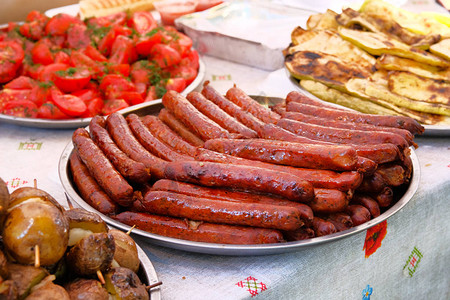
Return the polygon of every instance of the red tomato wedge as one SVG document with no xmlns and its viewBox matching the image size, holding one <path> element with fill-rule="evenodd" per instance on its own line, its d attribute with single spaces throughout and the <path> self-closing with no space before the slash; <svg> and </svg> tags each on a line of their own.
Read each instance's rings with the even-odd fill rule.
<svg viewBox="0 0 450 300">
<path fill-rule="evenodd" d="M 102 112 L 103 115 L 108 115 L 112 113 L 116 112 L 122 109 L 129 107 L 128 103 L 123 99 L 109 99 L 111 100 L 106 100 L 103 107 Z"/>
<path fill-rule="evenodd" d="M 69 94 L 62 94 L 56 91 L 53 91 L 52 94 L 53 101 L 58 108 L 64 113 L 70 116 L 74 117 L 78 117 L 82 115 L 86 112 L 87 108 L 86 104 L 79 98 L 73 95 Z"/>
<path fill-rule="evenodd" d="M 181 55 L 174 49 L 169 46 L 162 44 L 157 44 L 152 47 L 152 48 L 150 52 L 150 56 L 153 61 L 154 61 L 162 68 L 168 67 L 177 64 L 181 61 Z"/>
<path fill-rule="evenodd" d="M 21 65 L 24 58 L 25 53 L 24 52 L 19 44 L 13 41 L 2 41 L 0 44 L 0 83 L 4 83 L 9 81 L 13 79 L 16 75 L 18 69 Z"/>
<path fill-rule="evenodd" d="M 99 88 L 108 99 L 113 99 L 117 98 L 117 95 L 125 91 L 136 91 L 134 84 L 121 75 L 117 74 L 109 74 L 104 76 L 100 84 Z"/>
<path fill-rule="evenodd" d="M 37 117 L 38 113 L 38 108 L 35 103 L 29 100 L 13 100 L 6 103 L 3 108 L 3 114 L 5 114 L 18 117 L 35 118 Z"/>
<path fill-rule="evenodd" d="M 69 93 L 83 89 L 90 80 L 91 76 L 90 71 L 84 68 L 68 68 L 68 69 L 56 72 L 54 76 L 54 83 L 62 92 Z"/>
<path fill-rule="evenodd" d="M 83 22 L 78 18 L 65 13 L 61 13 L 52 17 L 47 23 L 45 27 L 45 34 L 47 35 L 58 36 L 65 36 L 70 26 L 74 25 L 75 24 L 83 24 Z"/>
<path fill-rule="evenodd" d="M 37 85 L 38 83 L 37 81 L 27 76 L 23 76 L 23 75 L 16 78 L 4 85 L 4 89 L 30 89 Z"/>
<path fill-rule="evenodd" d="M 69 119 L 72 117 L 62 112 L 54 103 L 50 102 L 44 102 L 38 109 L 38 118 L 49 119 Z"/>
<path fill-rule="evenodd" d="M 128 20 L 127 25 L 133 29 L 138 33 L 141 35 L 149 32 L 155 28 L 157 27 L 157 23 L 152 14 L 146 11 L 137 11 L 132 14 L 130 19 Z"/>
</svg>

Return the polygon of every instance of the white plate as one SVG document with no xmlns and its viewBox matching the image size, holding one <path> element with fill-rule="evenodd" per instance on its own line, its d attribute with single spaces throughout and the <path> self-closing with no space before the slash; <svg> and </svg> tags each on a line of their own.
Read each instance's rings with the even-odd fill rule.
<svg viewBox="0 0 450 300">
<path fill-rule="evenodd" d="M 261 255 L 285 253 L 302 249 L 309 247 L 318 246 L 324 243 L 335 241 L 361 232 L 387 219 L 396 213 L 408 203 L 418 188 L 420 176 L 420 168 L 418 160 L 413 148 L 411 146 L 411 156 L 413 167 L 413 173 L 409 186 L 399 200 L 390 208 L 378 217 L 358 226 L 339 232 L 330 235 L 299 241 L 273 244 L 255 245 L 240 245 L 218 244 L 190 241 L 167 237 L 151 233 L 137 229 L 133 229 L 133 233 L 137 234 L 146 238 L 148 242 L 167 247 L 188 251 L 202 253 L 222 255 Z M 69 158 L 74 148 L 72 142 L 69 142 L 65 148 L 60 158 L 58 170 L 60 179 L 64 189 L 71 199 L 79 205 L 87 210 L 97 212 L 108 224 L 128 231 L 131 227 L 115 220 L 99 212 L 86 203 L 78 193 L 70 175 Z M 125 115 L 133 113 L 138 115 L 157 114 L 162 107 L 161 101 L 153 103 L 149 103 L 136 109 L 128 109 L 121 112 Z M 281 98 L 262 97 L 255 100 L 268 105 L 276 104 Z"/>
</svg>

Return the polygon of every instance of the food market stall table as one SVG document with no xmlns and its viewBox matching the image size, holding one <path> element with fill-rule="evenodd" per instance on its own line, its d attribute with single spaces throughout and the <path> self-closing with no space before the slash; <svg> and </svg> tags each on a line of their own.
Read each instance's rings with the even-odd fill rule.
<svg viewBox="0 0 450 300">
<path fill-rule="evenodd" d="M 415 151 L 419 162 L 419 183 L 417 191 L 403 208 L 385 221 L 363 232 L 335 241 L 274 255 L 236 255 L 232 256 L 195 253 L 155 245 L 142 237 L 134 236 L 149 257 L 156 270 L 158 277 L 163 283 L 159 288 L 163 299 L 333 299 L 448 299 L 450 295 L 450 271 L 446 264 L 450 257 L 450 233 L 448 229 L 450 217 L 450 144 L 450 131 L 441 137 L 425 136 L 414 139 L 419 146 Z M 65 192 L 57 172 L 61 154 L 71 139 L 74 129 L 34 128 L 0 122 L 0 175 L 7 183 L 10 191 L 23 186 L 31 186 L 36 178 L 38 187 L 48 192 L 67 207 Z M 299 89 L 288 78 L 283 68 L 273 71 L 267 71 L 204 55 L 203 60 L 206 66 L 205 80 L 209 80 L 212 86 L 223 93 L 235 83 L 250 95 L 285 97 L 289 91 Z"/>
<path fill-rule="evenodd" d="M 450 257 L 450 234 L 448 230 L 450 211 L 448 203 L 450 192 L 450 150 L 448 137 L 425 137 L 416 138 L 419 148 L 415 150 L 420 166 L 420 180 L 418 190 L 404 208 L 375 228 L 340 240 L 282 254 L 257 256 L 227 256 L 193 253 L 153 245 L 141 237 L 136 238 L 151 260 L 163 285 L 160 287 L 163 299 L 249 299 L 256 296 L 265 299 L 295 299 L 358 298 L 369 299 L 371 294 L 375 298 L 444 299 L 449 296 L 450 272 L 445 263 Z M 0 123 L 0 173 L 10 189 L 32 185 L 35 178 L 39 187 L 47 191 L 65 204 L 64 190 L 61 185 L 58 173 L 58 164 L 61 153 L 71 138 L 72 129 L 38 129 Z M 205 80 L 209 80 L 222 93 L 236 82 L 250 94 L 282 97 L 295 88 L 282 70 L 267 72 L 205 56 L 206 71 Z"/>
</svg>

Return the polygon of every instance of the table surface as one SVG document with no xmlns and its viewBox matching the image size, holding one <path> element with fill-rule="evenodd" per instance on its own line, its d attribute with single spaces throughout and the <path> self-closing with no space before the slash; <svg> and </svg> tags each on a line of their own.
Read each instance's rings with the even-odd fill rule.
<svg viewBox="0 0 450 300">
<path fill-rule="evenodd" d="M 416 137 L 419 147 L 415 151 L 419 161 L 421 176 L 418 190 L 406 206 L 380 226 L 380 230 L 387 230 L 379 248 L 367 257 L 364 248 L 367 232 L 362 232 L 334 242 L 283 254 L 259 256 L 224 256 L 199 254 L 157 246 L 139 237 L 135 237 L 150 258 L 163 285 L 161 287 L 162 299 L 371 299 L 450 299 L 450 270 L 447 264 L 450 259 L 450 205 L 450 137 Z M 74 129 L 38 129 L 0 123 L 0 175 L 7 183 L 10 191 L 22 186 L 32 186 L 35 178 L 39 188 L 47 191 L 67 207 L 64 192 L 58 173 L 58 165 L 61 153 L 70 141 Z M 248 94 L 284 97 L 291 91 L 297 89 L 287 77 L 284 68 L 271 72 L 233 63 L 209 56 L 203 56 L 206 67 L 205 80 L 209 80 L 218 91 L 224 92 L 235 83 Z M 414 1 L 419 5 L 432 5 L 434 1 Z"/>
</svg>

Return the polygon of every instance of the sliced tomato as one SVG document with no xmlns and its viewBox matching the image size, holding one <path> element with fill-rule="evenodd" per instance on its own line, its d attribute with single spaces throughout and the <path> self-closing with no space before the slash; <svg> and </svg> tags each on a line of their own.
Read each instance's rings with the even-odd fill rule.
<svg viewBox="0 0 450 300">
<path fill-rule="evenodd" d="M 65 70 L 55 72 L 54 79 L 54 83 L 62 92 L 69 93 L 83 89 L 90 80 L 91 79 L 91 75 L 90 71 L 84 68 L 74 68 L 72 67 Z"/>
<path fill-rule="evenodd" d="M 133 35 L 133 31 L 129 27 L 118 25 L 113 25 L 112 28 L 114 31 L 116 35 L 116 37 L 119 36 L 124 36 L 128 37 L 132 35 Z"/>
<path fill-rule="evenodd" d="M 150 59 L 154 61 L 162 68 L 168 67 L 177 64 L 181 61 L 181 55 L 175 50 L 169 46 L 162 44 L 157 44 L 152 47 L 150 54 Z"/>
<path fill-rule="evenodd" d="M 192 39 L 182 33 L 178 32 L 174 35 L 176 36 L 168 45 L 170 46 L 178 52 L 183 57 L 185 56 L 192 47 L 193 43 Z"/>
<path fill-rule="evenodd" d="M 147 94 L 144 100 L 144 102 L 147 102 L 155 100 L 159 98 L 157 94 L 157 91 L 155 86 L 150 86 L 148 89 Z"/>
<path fill-rule="evenodd" d="M 37 85 L 39 83 L 38 82 L 30 77 L 22 75 L 16 78 L 4 85 L 4 89 L 14 89 L 18 90 L 23 89 L 30 89 Z"/>
<path fill-rule="evenodd" d="M 70 55 L 63 51 L 59 51 L 55 53 L 54 60 L 55 63 L 62 63 L 68 65 L 70 64 Z"/>
<path fill-rule="evenodd" d="M 166 90 L 173 90 L 179 93 L 181 93 L 186 87 L 186 80 L 183 78 L 169 78 L 165 86 Z"/>
<path fill-rule="evenodd" d="M 101 97 L 101 94 L 96 90 L 98 89 L 83 89 L 73 92 L 72 94 L 78 97 L 84 101 L 85 102 L 87 102 L 92 99 Z"/>
<path fill-rule="evenodd" d="M 64 113 L 68 115 L 73 117 L 77 117 L 82 115 L 86 112 L 87 108 L 87 107 L 83 100 L 73 95 L 69 94 L 62 94 L 55 91 L 52 91 L 52 95 L 53 101 L 58 108 Z"/>
<path fill-rule="evenodd" d="M 137 60 L 137 54 L 135 48 L 134 50 L 134 45 L 133 40 L 127 37 L 119 35 L 115 40 L 112 46 L 111 50 L 111 54 L 109 58 L 109 62 L 115 64 L 130 64 Z"/>
<path fill-rule="evenodd" d="M 31 77 L 33 79 L 37 80 L 39 76 L 39 73 L 46 67 L 40 64 L 34 64 L 31 62 L 27 62 L 27 60 L 24 60 L 22 74 L 23 75 Z"/>
<path fill-rule="evenodd" d="M 176 65 L 176 66 L 171 67 L 169 71 L 173 78 L 180 77 L 185 79 L 186 81 L 186 85 L 188 85 L 193 81 L 194 81 L 198 74 L 197 69 L 192 68 L 192 67 L 180 65 Z"/>
<path fill-rule="evenodd" d="M 25 20 L 26 22 L 30 22 L 37 21 L 45 25 L 45 24 L 49 19 L 47 16 L 39 11 L 35 10 L 31 10 L 27 15 Z"/>
<path fill-rule="evenodd" d="M 38 108 L 35 103 L 29 100 L 13 100 L 6 103 L 3 108 L 3 114 L 19 117 L 34 118 L 36 118 L 38 114 Z"/>
<path fill-rule="evenodd" d="M 68 119 L 72 118 L 72 117 L 64 113 L 52 102 L 44 102 L 38 109 L 38 118 L 49 119 Z"/>
<path fill-rule="evenodd" d="M 38 107 L 42 105 L 44 103 L 50 101 L 52 101 L 52 95 L 51 93 L 54 88 L 54 87 L 50 85 L 40 84 L 31 89 L 30 93 L 29 100 L 34 102 Z"/>
<path fill-rule="evenodd" d="M 116 33 L 114 30 L 110 29 L 109 30 L 100 40 L 97 45 L 97 47 L 101 54 L 106 55 L 104 56 L 109 56 L 110 52 L 111 52 L 111 48 L 116 38 Z"/>
<path fill-rule="evenodd" d="M 32 59 L 35 64 L 40 64 L 47 65 L 53 63 L 54 63 L 54 55 L 51 50 L 51 44 L 50 40 L 46 39 L 42 39 L 38 41 L 37 41 L 31 51 Z"/>
<path fill-rule="evenodd" d="M 71 56 L 71 65 L 75 67 L 83 67 L 90 71 L 92 78 L 98 78 L 104 75 L 104 66 L 99 63 L 100 62 L 95 61 L 88 56 L 82 52 L 78 50 L 74 51 L 72 51 Z"/>
<path fill-rule="evenodd" d="M 86 48 L 91 42 L 89 34 L 87 28 L 87 26 L 83 24 L 75 24 L 71 26 L 70 26 L 67 32 L 67 37 L 66 42 L 68 47 L 70 48 L 79 49 Z"/>
<path fill-rule="evenodd" d="M 130 77 L 135 84 L 139 83 L 143 83 L 148 84 L 150 81 L 150 70 L 151 68 L 149 62 L 146 60 L 140 60 L 131 65 Z"/>
<path fill-rule="evenodd" d="M 116 94 L 115 97 L 117 99 L 124 99 L 130 106 L 133 105 L 139 104 L 144 102 L 144 99 L 140 93 L 136 91 L 123 91 Z"/>
<path fill-rule="evenodd" d="M 150 12 L 144 11 L 136 11 L 138 12 L 134 12 L 128 20 L 127 25 L 133 29 L 138 33 L 142 35 L 152 30 L 157 27 L 157 23 L 156 21 Z"/>
<path fill-rule="evenodd" d="M 111 64 L 107 65 L 107 72 L 110 74 L 120 74 L 124 76 L 124 77 L 128 77 L 130 74 L 130 70 L 131 68 L 129 64 Z"/>
<path fill-rule="evenodd" d="M 108 115 L 118 111 L 125 108 L 129 107 L 129 104 L 123 99 L 109 99 L 111 100 L 106 100 L 103 107 L 102 112 L 103 115 Z"/>
<path fill-rule="evenodd" d="M 98 98 L 94 98 L 87 102 L 85 102 L 87 106 L 87 110 L 81 117 L 85 118 L 89 117 L 93 117 L 102 113 L 102 111 L 104 104 L 103 100 L 101 98 L 97 97 Z"/>
<path fill-rule="evenodd" d="M 29 89 L 13 90 L 15 89 L 4 89 L 0 91 L 0 94 L 1 102 L 4 103 L 16 100 L 30 100 L 30 94 L 31 90 Z"/>
<path fill-rule="evenodd" d="M 84 55 L 85 54 L 92 59 L 99 62 L 103 62 L 107 61 L 107 59 L 98 49 L 91 45 L 88 45 L 83 51 Z"/>
<path fill-rule="evenodd" d="M 125 12 L 117 12 L 119 13 L 111 14 L 106 16 L 91 18 L 87 21 L 88 25 L 94 26 L 97 27 L 106 27 L 114 25 L 123 25 L 126 23 L 127 15 Z"/>
<path fill-rule="evenodd" d="M 48 65 L 47 65 L 42 68 L 38 75 L 38 80 L 45 83 L 49 82 L 53 82 L 55 78 L 55 74 L 56 72 L 65 70 L 69 68 L 69 65 L 60 63 L 53 63 Z"/>
<path fill-rule="evenodd" d="M 35 41 L 41 39 L 44 35 L 44 31 L 43 24 L 42 24 L 38 21 L 33 21 L 31 22 L 27 22 L 22 24 L 19 28 L 19 32 L 25 37 Z"/>
<path fill-rule="evenodd" d="M 199 69 L 199 55 L 197 51 L 192 49 L 181 59 L 180 65 L 187 66 L 197 70 Z"/>
<path fill-rule="evenodd" d="M 45 27 L 45 34 L 51 36 L 65 36 L 70 26 L 74 24 L 83 24 L 81 20 L 78 18 L 65 13 L 61 13 L 52 17 L 47 23 Z"/>
<path fill-rule="evenodd" d="M 99 86 L 100 91 L 105 95 L 107 99 L 114 99 L 120 93 L 124 91 L 137 91 L 133 83 L 122 76 L 118 74 L 109 74 L 104 76 Z"/>
<path fill-rule="evenodd" d="M 162 42 L 162 36 L 161 32 L 157 30 L 154 30 L 149 33 L 138 38 L 138 39 L 135 44 L 135 47 L 138 54 L 144 56 L 149 56 L 152 48 L 153 46 Z"/>
<path fill-rule="evenodd" d="M 25 54 L 23 50 L 19 44 L 13 41 L 2 41 L 0 44 L 0 83 L 4 83 L 10 81 L 15 77 L 18 70 L 22 64 Z"/>
</svg>

